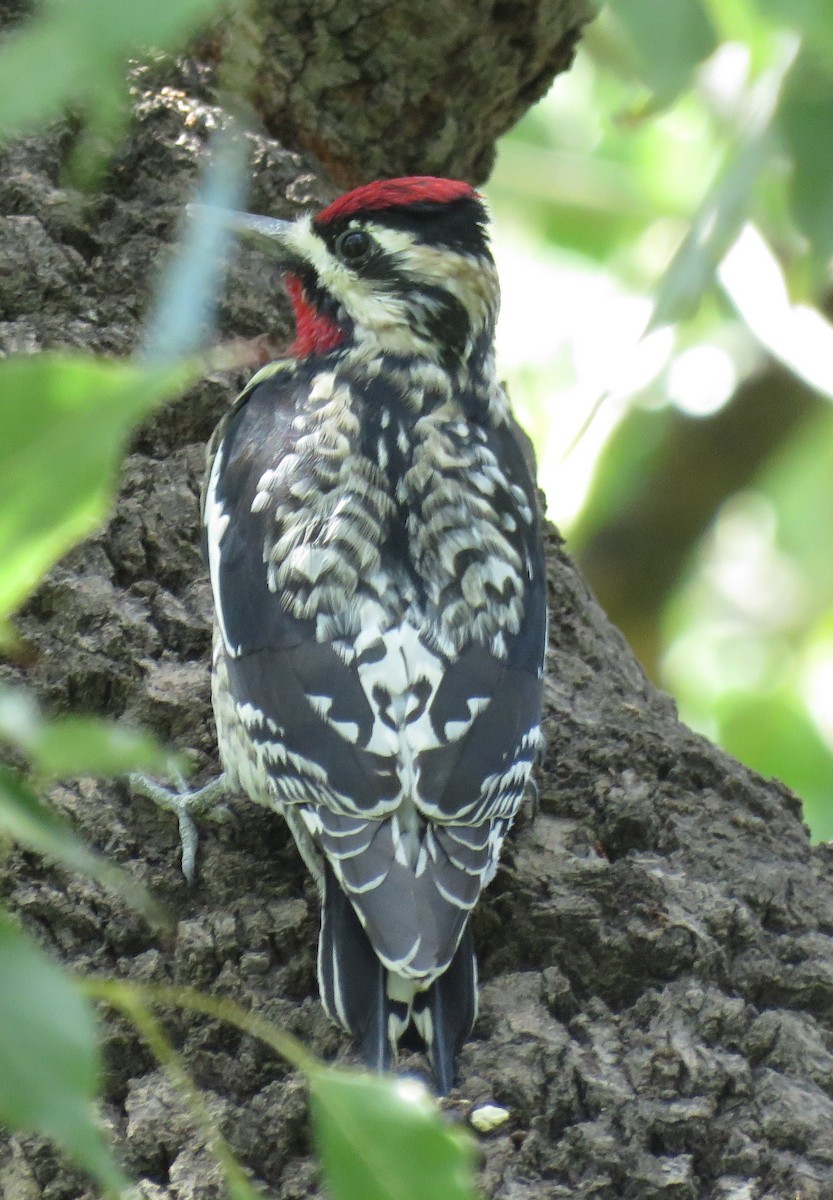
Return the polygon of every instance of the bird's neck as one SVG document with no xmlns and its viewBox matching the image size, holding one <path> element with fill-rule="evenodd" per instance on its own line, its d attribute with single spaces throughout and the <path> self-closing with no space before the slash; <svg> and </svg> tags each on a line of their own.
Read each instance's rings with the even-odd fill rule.
<svg viewBox="0 0 833 1200">
<path fill-rule="evenodd" d="M 324 354 L 342 345 L 345 339 L 345 332 L 331 316 L 317 309 L 307 296 L 301 278 L 289 274 L 286 278 L 286 287 L 292 304 L 296 329 L 295 338 L 289 350 L 290 355 L 296 358 L 304 358 L 314 354 Z"/>
<path fill-rule="evenodd" d="M 493 350 L 494 320 L 490 312 L 478 329 L 469 328 L 467 336 L 446 342 L 406 323 L 393 322 L 381 328 L 365 329 L 346 320 L 339 321 L 331 305 L 316 303 L 317 298 L 310 296 L 300 276 L 288 274 L 285 281 L 295 320 L 295 337 L 287 352 L 291 358 L 304 359 L 340 351 L 349 360 L 366 363 L 379 358 L 393 359 L 407 358 L 434 363 L 463 384 L 488 385 L 495 371 Z"/>
</svg>

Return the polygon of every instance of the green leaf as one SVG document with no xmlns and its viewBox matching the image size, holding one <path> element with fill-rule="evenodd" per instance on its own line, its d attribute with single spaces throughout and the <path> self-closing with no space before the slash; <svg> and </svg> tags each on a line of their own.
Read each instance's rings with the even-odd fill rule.
<svg viewBox="0 0 833 1200">
<path fill-rule="evenodd" d="M 0 831 L 27 848 L 60 862 L 67 867 L 80 872 L 121 895 L 123 899 L 155 925 L 165 925 L 169 923 L 156 902 L 126 873 L 90 849 L 57 813 L 42 803 L 28 787 L 9 769 L 0 767 Z"/>
<path fill-rule="evenodd" d="M 654 308 L 649 328 L 654 329 L 690 317 L 696 310 L 705 292 L 712 284 L 719 264 L 734 242 L 748 216 L 753 189 L 768 156 L 769 139 L 762 133 L 742 145 L 728 163 L 698 208 L 688 232 L 657 286 Z"/>
<path fill-rule="evenodd" d="M 778 125 L 793 165 L 791 192 L 794 216 L 798 225 L 811 242 L 818 275 L 821 279 L 833 251 L 833 128 L 833 75 L 829 69 L 825 70 L 812 52 L 804 50 L 798 58 L 785 90 L 778 117 Z"/>
<path fill-rule="evenodd" d="M 780 25 L 796 31 L 804 36 L 808 45 L 812 44 L 818 50 L 822 52 L 833 64 L 833 8 L 828 0 L 758 0 L 758 7 L 762 15 L 770 17 Z"/>
<path fill-rule="evenodd" d="M 49 719 L 43 716 L 33 696 L 22 689 L 0 688 L 0 742 L 5 741 L 26 755 L 33 767 L 39 774 L 53 778 L 85 776 L 100 777 L 125 775 L 133 770 L 166 774 L 182 769 L 182 763 L 148 734 L 120 723 L 99 718 L 74 715 Z"/>
<path fill-rule="evenodd" d="M 110 0 L 49 0 L 41 5 L 37 14 L 11 32 L 0 47 L 0 128 L 8 135 L 18 135 L 58 116 L 68 104 L 77 104 L 89 110 L 100 105 L 107 106 L 114 89 L 120 88 L 118 67 L 140 48 L 174 49 L 218 11 L 231 8 L 235 0 L 145 0 L 138 4 L 115 4 Z"/>
<path fill-rule="evenodd" d="M 714 51 L 717 45 L 717 35 L 709 15 L 700 0 L 608 0 L 609 7 L 632 46 L 641 77 L 661 104 L 668 104 L 687 87 L 694 68 Z"/>
<path fill-rule="evenodd" d="M 178 761 L 148 734 L 119 724 L 92 717 L 68 716 L 45 723 L 42 737 L 31 752 L 31 761 L 38 772 L 52 778 L 83 776 L 101 777 L 126 775 L 130 771 L 147 771 L 168 775 Z"/>
<path fill-rule="evenodd" d="M 425 1090 L 415 1081 L 315 1066 L 308 1073 L 314 1129 L 331 1200 L 454 1200 L 474 1200 L 472 1173 L 474 1158 L 472 1142 L 462 1130 L 448 1124 Z"/>
<path fill-rule="evenodd" d="M 771 146 L 771 124 L 779 102 L 784 81 L 793 69 L 797 43 L 781 47 L 775 60 L 759 79 L 749 101 L 746 127 L 718 177 L 700 204 L 687 234 L 657 287 L 654 310 L 649 329 L 672 323 L 692 315 L 713 279 L 718 266 L 750 216 L 755 188 L 769 157 Z"/>
<path fill-rule="evenodd" d="M 91 1007 L 62 972 L 4 914 L 0 913 L 0 1074 L 0 1120 L 10 1127 L 33 1131 L 54 1139 L 106 1189 L 117 1192 L 127 1185 L 95 1121 L 94 1099 L 97 1093 L 101 1067 Z"/>
<path fill-rule="evenodd" d="M 114 487 L 115 475 L 129 431 L 145 413 L 183 389 L 197 373 L 193 365 L 162 368 L 141 367 L 128 362 L 110 362 L 79 355 L 46 354 L 25 358 L 10 358 L 0 363 L 0 551 L 0 619 L 1 623 L 35 586 L 45 571 L 78 540 L 93 531 L 106 514 Z"/>
</svg>

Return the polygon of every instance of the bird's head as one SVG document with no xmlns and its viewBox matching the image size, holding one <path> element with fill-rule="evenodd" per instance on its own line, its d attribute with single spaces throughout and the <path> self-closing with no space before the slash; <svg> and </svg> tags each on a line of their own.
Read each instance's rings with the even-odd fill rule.
<svg viewBox="0 0 833 1200">
<path fill-rule="evenodd" d="M 370 357 L 378 353 L 415 355 L 446 363 L 463 363 L 473 354 L 487 352 L 491 346 L 499 301 L 497 276 L 488 243 L 487 216 L 481 197 L 467 183 L 431 177 L 410 177 L 367 184 L 345 194 L 316 215 L 306 214 L 292 222 L 237 213 L 229 217 L 235 230 L 273 252 L 285 274 L 296 321 L 296 338 L 291 352 L 299 357 L 347 346 Z"/>
</svg>

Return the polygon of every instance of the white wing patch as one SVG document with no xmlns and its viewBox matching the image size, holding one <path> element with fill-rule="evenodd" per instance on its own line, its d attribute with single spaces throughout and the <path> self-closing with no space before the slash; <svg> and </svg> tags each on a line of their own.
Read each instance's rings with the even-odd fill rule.
<svg viewBox="0 0 833 1200">
<path fill-rule="evenodd" d="M 206 530 L 209 570 L 214 602 L 214 609 L 226 652 L 232 657 L 238 657 L 241 648 L 233 646 L 230 641 L 223 617 L 223 607 L 220 592 L 220 575 L 221 543 L 231 518 L 225 511 L 216 494 L 221 468 L 222 452 L 217 452 L 212 465 L 206 495 L 204 521 Z"/>
<path fill-rule="evenodd" d="M 452 741 L 457 740 L 465 735 L 471 727 L 475 720 L 488 706 L 491 700 L 487 697 L 471 697 L 466 700 L 470 715 L 469 719 L 465 721 L 447 721 L 444 727 L 444 736 L 446 741 Z"/>
</svg>

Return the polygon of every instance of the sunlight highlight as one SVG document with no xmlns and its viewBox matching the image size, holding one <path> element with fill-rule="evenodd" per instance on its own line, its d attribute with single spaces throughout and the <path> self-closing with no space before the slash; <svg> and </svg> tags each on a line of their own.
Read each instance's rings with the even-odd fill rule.
<svg viewBox="0 0 833 1200">
<path fill-rule="evenodd" d="M 428 1090 L 420 1079 L 404 1077 L 396 1079 L 393 1085 L 394 1090 L 397 1096 L 406 1103 L 422 1107 L 432 1107 L 431 1099 Z"/>
<path fill-rule="evenodd" d="M 815 307 L 791 303 L 785 278 L 779 263 L 765 239 L 754 225 L 747 224 L 720 265 L 718 275 L 723 288 L 750 330 L 770 352 L 813 388 L 833 400 L 833 327 Z"/>
<path fill-rule="evenodd" d="M 651 301 L 617 286 L 608 273 L 591 268 L 575 256 L 553 252 L 543 253 L 539 243 L 526 241 L 519 231 L 500 231 L 493 242 L 501 282 L 502 302 L 497 338 L 499 371 L 507 379 L 515 413 L 532 437 L 537 449 L 539 482 L 547 497 L 549 517 L 563 529 L 568 529 L 581 510 L 593 480 L 601 452 L 626 413 L 634 397 L 652 385 L 666 369 L 674 348 L 674 330 L 662 329 L 643 337 L 651 312 Z"/>
<path fill-rule="evenodd" d="M 712 344 L 703 344 L 686 350 L 679 354 L 670 365 L 667 376 L 668 396 L 676 408 L 690 416 L 701 417 L 711 416 L 722 409 L 732 397 L 738 384 L 738 372 L 732 356 L 722 347 Z"/>
<path fill-rule="evenodd" d="M 833 752 L 833 643 L 828 643 L 822 647 L 816 647 L 802 679 L 802 696 L 812 719 L 821 737 L 829 749 Z"/>
</svg>

